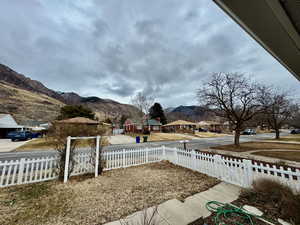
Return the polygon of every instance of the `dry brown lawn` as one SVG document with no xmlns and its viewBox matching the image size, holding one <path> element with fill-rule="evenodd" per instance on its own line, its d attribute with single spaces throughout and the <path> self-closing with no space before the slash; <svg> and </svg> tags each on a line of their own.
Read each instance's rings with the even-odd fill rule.
<svg viewBox="0 0 300 225">
<path fill-rule="evenodd" d="M 85 225 L 101 224 L 121 218 L 146 207 L 157 205 L 167 200 L 175 198 L 180 200 L 194 194 L 208 189 L 219 182 L 215 179 L 207 176 L 166 162 L 161 162 L 141 166 L 109 171 L 105 173 L 97 178 L 75 179 L 71 180 L 68 184 L 63 184 L 55 181 L 12 187 L 0 189 L 0 225 L 15 225 L 20 224 L 24 225 L 43 224 L 47 225 L 76 224 Z"/>
<path fill-rule="evenodd" d="M 54 148 L 53 141 L 52 143 L 51 139 L 43 138 L 37 138 L 39 139 L 34 139 L 21 146 L 14 150 L 17 151 L 27 151 L 44 150 L 53 150 Z M 80 140 L 78 144 L 78 147 L 87 147 L 91 146 L 91 140 Z M 108 141 L 107 138 L 103 138 L 105 139 L 102 139 L 102 145 L 108 145 Z"/>
<path fill-rule="evenodd" d="M 255 150 L 270 150 L 274 149 L 287 150 L 299 150 L 300 152 L 300 144 L 288 144 L 284 143 L 268 142 L 244 142 L 246 143 L 241 143 L 239 147 L 237 147 L 234 145 L 223 145 L 219 146 L 211 147 L 212 149 L 229 151 L 238 152 L 245 152 Z"/>
<path fill-rule="evenodd" d="M 300 162 L 300 151 L 258 151 L 260 152 L 251 153 L 255 155 L 270 157 L 272 158 L 276 158 L 280 159 L 293 161 Z"/>
<path fill-rule="evenodd" d="M 196 137 L 194 136 L 189 134 L 173 133 L 154 133 L 154 132 L 149 135 L 137 134 L 126 134 L 135 138 L 136 136 L 140 136 L 141 137 L 141 141 L 143 141 L 142 137 L 144 136 L 148 136 L 148 141 L 152 142 L 163 141 L 169 141 L 186 140 L 190 140 Z"/>
<path fill-rule="evenodd" d="M 197 132 L 196 131 L 195 136 L 203 138 L 219 137 L 228 136 L 228 134 L 219 133 L 207 132 Z"/>
<path fill-rule="evenodd" d="M 296 142 L 300 142 L 300 134 L 293 134 L 295 135 L 290 135 L 280 138 L 280 141 L 289 141 Z"/>
<path fill-rule="evenodd" d="M 180 140 L 190 140 L 194 137 L 188 134 L 172 133 L 151 133 L 149 141 L 163 141 Z"/>
</svg>

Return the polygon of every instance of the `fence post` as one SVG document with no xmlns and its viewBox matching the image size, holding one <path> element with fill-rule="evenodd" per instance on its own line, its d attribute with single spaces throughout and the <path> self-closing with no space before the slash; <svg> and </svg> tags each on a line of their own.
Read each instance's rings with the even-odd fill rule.
<svg viewBox="0 0 300 225">
<path fill-rule="evenodd" d="M 149 161 L 149 148 L 146 148 L 146 163 L 150 162 Z"/>
<path fill-rule="evenodd" d="M 70 151 L 71 143 L 71 139 L 70 135 L 67 139 L 66 157 L 65 161 L 64 176 L 64 183 L 66 183 L 68 179 L 69 167 Z"/>
<path fill-rule="evenodd" d="M 23 175 L 25 162 L 25 158 L 21 158 L 20 161 L 19 171 L 18 176 L 17 184 L 21 184 L 22 182 Z"/>
<path fill-rule="evenodd" d="M 196 153 L 194 149 L 192 149 L 191 152 L 192 165 L 191 165 L 193 170 L 196 170 Z"/>
<path fill-rule="evenodd" d="M 166 150 L 164 144 L 162 147 L 162 160 L 166 160 Z"/>
<path fill-rule="evenodd" d="M 213 156 L 214 160 L 214 165 L 213 163 L 214 167 L 213 166 L 214 170 L 214 173 L 213 171 L 214 176 L 220 179 L 221 180 L 225 179 L 222 176 L 222 169 L 224 168 L 221 168 L 222 159 L 221 155 L 215 155 Z"/>
<path fill-rule="evenodd" d="M 98 175 L 99 159 L 101 157 L 99 157 L 100 141 L 100 136 L 97 136 L 96 139 L 96 149 L 95 164 L 95 177 L 99 176 Z"/>
<path fill-rule="evenodd" d="M 244 159 L 243 161 L 245 174 L 244 173 L 244 178 L 243 182 L 244 182 L 243 186 L 246 187 L 251 187 L 253 182 L 254 177 L 253 176 L 252 160 L 248 160 Z"/>
<path fill-rule="evenodd" d="M 123 157 L 122 160 L 123 158 L 123 169 L 125 166 L 125 149 L 123 149 L 122 153 Z"/>
<path fill-rule="evenodd" d="M 175 164 L 178 165 L 178 149 L 176 148 L 174 148 L 175 158 Z"/>
</svg>

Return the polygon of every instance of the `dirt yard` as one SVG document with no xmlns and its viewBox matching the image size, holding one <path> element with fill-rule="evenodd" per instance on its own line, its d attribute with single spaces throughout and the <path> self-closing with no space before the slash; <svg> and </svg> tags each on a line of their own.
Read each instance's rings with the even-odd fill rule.
<svg viewBox="0 0 300 225">
<path fill-rule="evenodd" d="M 223 145 L 219 146 L 211 147 L 212 149 L 229 151 L 234 152 L 244 152 L 256 150 L 271 150 L 275 149 L 286 150 L 299 150 L 300 152 L 300 144 L 279 143 L 273 142 L 244 142 L 246 143 L 241 143 L 239 147 L 237 147 L 234 145 Z"/>
<path fill-rule="evenodd" d="M 15 225 L 20 224 L 25 225 L 42 224 L 49 225 L 76 224 L 85 225 L 101 224 L 119 219 L 143 208 L 156 205 L 173 198 L 182 199 L 194 194 L 208 189 L 219 182 L 215 179 L 207 176 L 166 162 L 161 162 L 131 168 L 114 170 L 106 172 L 101 176 L 97 178 L 77 178 L 72 180 L 67 184 L 63 184 L 56 181 L 39 183 L 30 185 L 24 185 L 0 189 L 0 225 Z"/>
</svg>

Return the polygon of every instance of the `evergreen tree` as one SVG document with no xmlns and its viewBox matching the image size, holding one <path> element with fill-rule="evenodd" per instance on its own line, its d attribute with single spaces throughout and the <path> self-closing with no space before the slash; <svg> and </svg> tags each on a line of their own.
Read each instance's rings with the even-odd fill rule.
<svg viewBox="0 0 300 225">
<path fill-rule="evenodd" d="M 81 105 L 67 105 L 63 107 L 62 107 L 60 111 L 60 114 L 57 119 L 60 120 L 72 118 L 77 117 L 83 117 L 93 119 L 95 118 L 95 114 L 93 113 L 91 109 L 84 107 Z"/>
<path fill-rule="evenodd" d="M 166 118 L 162 107 L 159 103 L 155 103 L 150 109 L 149 111 L 149 115 L 151 119 L 155 119 L 159 118 L 161 123 L 163 124 L 163 125 L 167 123 L 167 119 Z"/>
</svg>

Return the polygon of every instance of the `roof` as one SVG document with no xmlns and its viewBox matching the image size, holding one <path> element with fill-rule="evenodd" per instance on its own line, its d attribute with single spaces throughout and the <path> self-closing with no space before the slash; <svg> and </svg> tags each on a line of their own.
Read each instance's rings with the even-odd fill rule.
<svg viewBox="0 0 300 225">
<path fill-rule="evenodd" d="M 18 125 L 14 118 L 9 114 L 0 114 L 0 128 L 10 128 L 12 129 L 23 128 L 23 126 Z"/>
<path fill-rule="evenodd" d="M 266 1 L 258 0 L 245 1 L 237 0 L 214 0 L 218 6 L 219 6 L 251 36 L 275 58 L 284 66 L 299 80 L 300 80 L 300 21 L 300 0 L 294 0 L 286 1 L 270 0 Z"/>
<path fill-rule="evenodd" d="M 196 125 L 198 124 L 191 122 L 182 120 L 179 120 L 172 122 L 165 125 L 163 126 L 172 126 L 187 125 Z"/>
<path fill-rule="evenodd" d="M 76 124 L 83 124 L 98 125 L 99 123 L 98 121 L 92 120 L 88 118 L 82 117 L 77 117 L 73 118 L 63 120 L 57 121 L 55 122 L 60 123 Z"/>
<path fill-rule="evenodd" d="M 11 115 L 9 114 L 0 114 L 0 119 L 6 116 Z"/>
<path fill-rule="evenodd" d="M 221 125 L 221 123 L 214 121 L 202 121 L 198 123 L 198 125 L 203 126 L 217 125 Z"/>
<path fill-rule="evenodd" d="M 129 124 L 133 125 L 131 124 L 141 124 L 142 123 L 140 119 L 128 119 L 123 123 L 128 125 Z"/>
<path fill-rule="evenodd" d="M 149 119 L 147 123 L 147 121 L 148 120 L 144 121 L 144 125 L 157 126 L 161 126 L 162 125 L 161 122 L 155 119 Z"/>
</svg>

